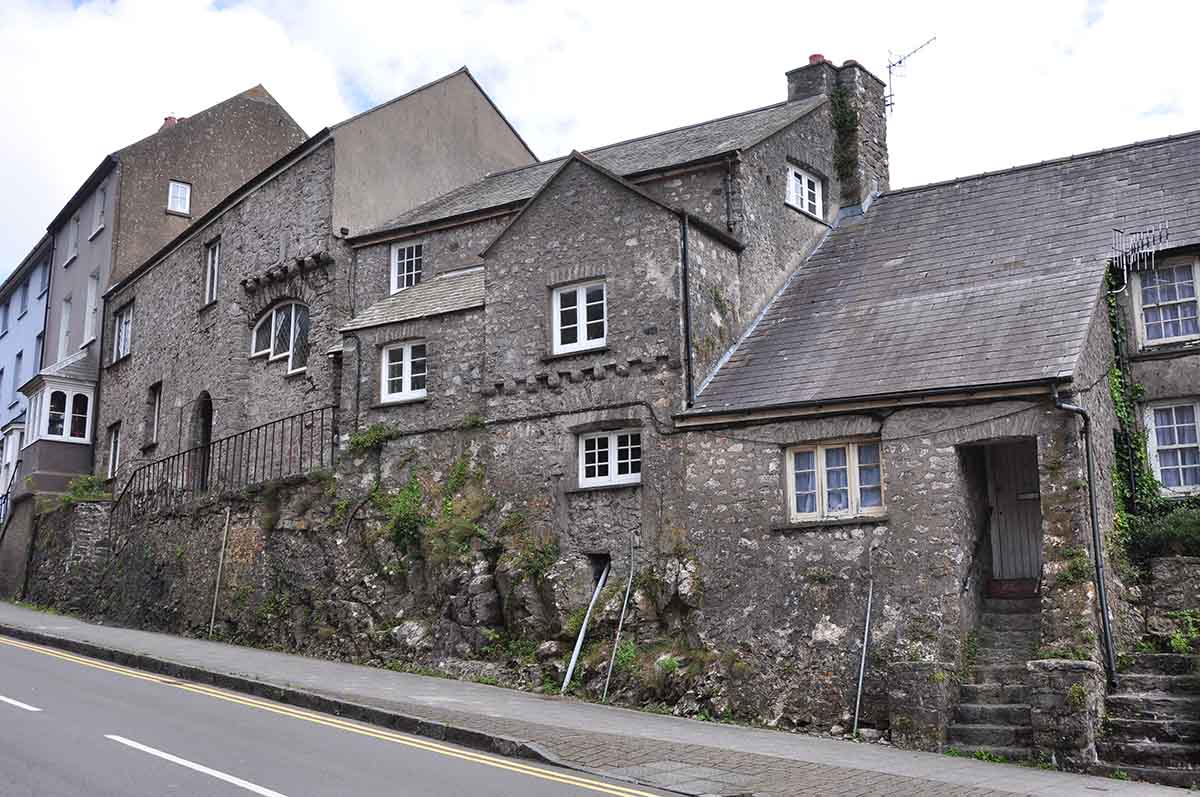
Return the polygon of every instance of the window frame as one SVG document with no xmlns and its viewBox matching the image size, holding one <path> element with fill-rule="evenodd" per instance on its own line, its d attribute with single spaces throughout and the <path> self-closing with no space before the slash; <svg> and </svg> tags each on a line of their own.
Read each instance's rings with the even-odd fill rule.
<svg viewBox="0 0 1200 797">
<path fill-rule="evenodd" d="M 42 439 L 85 445 L 90 445 L 92 437 L 94 389 L 55 381 L 49 381 L 30 397 L 27 413 L 28 421 L 26 425 L 29 434 L 26 435 L 25 446 Z M 50 434 L 51 395 L 56 392 L 62 392 L 66 398 L 63 414 L 63 434 Z M 86 404 L 83 415 L 84 423 L 84 436 L 71 436 L 71 422 L 76 399 L 80 396 L 84 397 Z"/>
<path fill-rule="evenodd" d="M 150 414 L 147 439 L 145 445 L 146 447 L 156 445 L 159 441 L 160 421 L 163 390 L 163 384 L 161 380 L 150 385 L 149 408 Z"/>
<path fill-rule="evenodd" d="M 556 355 L 576 353 L 605 348 L 607 344 L 608 326 L 607 289 L 606 279 L 568 284 L 554 288 L 551 294 L 551 352 Z M 599 286 L 604 293 L 602 302 L 604 333 L 599 339 L 587 340 L 586 298 L 588 290 Z M 561 341 L 563 327 L 561 297 L 569 293 L 575 294 L 576 326 L 579 333 L 574 343 L 564 344 Z"/>
<path fill-rule="evenodd" d="M 380 404 L 411 402 L 426 398 L 428 394 L 429 373 L 429 356 L 428 341 L 424 339 L 413 339 L 385 345 L 381 347 L 379 360 L 380 366 Z M 402 350 L 401 369 L 401 390 L 397 392 L 389 391 L 389 384 L 392 380 L 389 375 L 389 358 L 390 352 Z M 412 380 L 414 375 L 412 371 L 413 349 L 417 346 L 423 347 L 424 355 L 420 360 L 423 366 L 424 387 L 417 389 L 412 389 Z"/>
<path fill-rule="evenodd" d="M 1155 478 L 1158 482 L 1160 494 L 1165 497 L 1182 497 L 1200 494 L 1200 485 L 1182 486 L 1175 488 L 1169 487 L 1163 483 L 1157 436 L 1157 426 L 1155 422 L 1155 410 L 1188 406 L 1192 408 L 1197 433 L 1200 438 L 1200 396 L 1158 401 L 1144 405 L 1143 423 L 1146 433 L 1149 462 Z M 1170 449 L 1189 448 L 1193 446 L 1187 445 L 1181 446 L 1177 444 L 1166 447 Z M 1200 448 L 1200 440 L 1196 445 Z"/>
<path fill-rule="evenodd" d="M 217 302 L 217 292 L 219 288 L 221 259 L 221 238 L 219 237 L 204 245 L 205 271 L 205 278 L 204 307 Z"/>
<path fill-rule="evenodd" d="M 79 348 L 83 348 L 96 339 L 97 319 L 99 315 L 100 279 L 98 270 L 89 275 L 86 293 L 83 340 Z"/>
<path fill-rule="evenodd" d="M 68 224 L 66 255 L 63 266 L 67 266 L 78 257 L 79 249 L 79 233 L 80 217 L 77 212 Z"/>
<path fill-rule="evenodd" d="M 103 230 L 105 225 L 104 221 L 107 208 L 107 185 L 101 185 L 96 189 L 93 200 L 93 228 L 89 235 L 89 240 L 93 239 Z"/>
<path fill-rule="evenodd" d="M 166 208 L 168 212 L 186 216 L 191 216 L 191 195 L 192 185 L 185 181 L 170 179 L 168 182 L 168 198 Z M 182 210 L 174 206 L 175 190 L 176 185 L 184 189 L 182 193 L 184 206 Z"/>
<path fill-rule="evenodd" d="M 119 470 L 121 462 L 121 429 L 122 423 L 118 421 L 108 427 L 107 441 L 108 445 L 108 454 L 107 477 L 110 480 L 114 478 Z"/>
<path fill-rule="evenodd" d="M 577 479 L 579 488 L 632 486 L 641 484 L 644 461 L 645 447 L 640 426 L 592 432 L 582 432 L 577 435 Z M 586 457 L 587 441 L 605 439 L 607 448 L 608 474 L 603 476 L 586 477 Z M 638 468 L 636 473 L 618 474 L 618 466 L 619 438 L 623 435 L 636 435 L 638 452 L 637 462 Z"/>
<path fill-rule="evenodd" d="M 880 438 L 851 438 L 793 445 L 785 448 L 786 497 L 789 522 L 795 523 L 877 517 L 886 514 L 886 498 L 883 487 L 884 477 L 883 450 Z M 846 510 L 829 511 L 827 507 L 827 462 L 828 450 L 845 448 L 847 452 L 846 462 L 848 499 Z M 802 452 L 812 452 L 814 456 L 815 511 L 801 513 L 796 508 L 796 482 L 795 455 Z M 880 506 L 862 507 L 862 485 L 860 481 L 859 449 L 863 446 L 876 446 L 879 452 L 878 463 L 871 463 L 866 467 L 879 467 Z M 877 485 L 865 485 L 869 488 Z"/>
<path fill-rule="evenodd" d="M 813 218 L 824 221 L 824 207 L 825 193 L 823 180 L 813 172 L 789 162 L 787 166 L 785 189 L 785 203 L 791 207 Z M 815 199 L 816 211 L 809 210 L 807 196 L 797 198 L 795 191 L 796 180 L 797 176 L 813 182 L 815 189 Z"/>
<path fill-rule="evenodd" d="M 424 241 L 414 243 L 395 243 L 391 245 L 389 258 L 390 282 L 390 296 L 404 290 L 419 285 L 424 278 Z M 415 250 L 415 255 L 405 258 L 403 262 L 407 264 L 416 263 L 416 270 L 411 273 L 406 269 L 402 279 L 400 272 L 401 258 L 401 252 L 406 252 Z"/>
<path fill-rule="evenodd" d="M 1184 342 L 1200 340 L 1200 333 L 1194 334 L 1168 337 L 1151 340 L 1147 335 L 1142 296 L 1142 282 L 1145 271 L 1134 271 L 1134 285 L 1132 285 L 1134 317 L 1139 348 L 1147 348 Z M 1192 270 L 1193 284 L 1198 313 L 1200 318 L 1200 257 L 1168 258 L 1156 268 L 1176 268 L 1182 265 L 1190 265 Z M 1161 307 L 1161 304 L 1156 304 L 1155 307 Z"/>
<path fill-rule="evenodd" d="M 133 320 L 134 303 L 130 301 L 113 312 L 113 342 L 111 363 L 118 362 L 132 355 L 133 329 Z"/>
<path fill-rule="evenodd" d="M 287 374 L 292 375 L 307 371 L 307 357 L 303 366 L 295 367 L 298 316 L 295 307 L 303 308 L 305 317 L 309 319 L 309 334 L 311 334 L 311 312 L 308 306 L 299 300 L 291 299 L 278 303 L 265 311 L 251 329 L 250 340 L 250 360 L 266 356 L 268 363 L 286 358 L 288 362 Z M 276 350 L 277 332 L 275 318 L 285 307 L 292 308 L 289 314 L 289 332 L 288 336 L 289 346 L 286 350 Z M 264 324 L 268 324 L 270 334 L 268 347 L 261 350 L 255 349 L 259 330 Z M 311 347 L 306 340 L 306 345 L 311 354 Z"/>
</svg>

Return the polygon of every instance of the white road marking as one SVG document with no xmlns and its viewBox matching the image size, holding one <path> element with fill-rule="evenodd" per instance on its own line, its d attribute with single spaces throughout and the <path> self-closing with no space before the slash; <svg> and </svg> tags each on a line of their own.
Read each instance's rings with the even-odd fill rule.
<svg viewBox="0 0 1200 797">
<path fill-rule="evenodd" d="M 41 712 L 42 709 L 32 706 L 0 695 L 0 703 L 4 703 L 29 712 Z"/>
<path fill-rule="evenodd" d="M 264 797 L 287 797 L 280 793 L 244 780 L 139 743 L 117 735 L 106 735 L 105 738 L 176 764 L 210 776 L 239 787 Z"/>
</svg>

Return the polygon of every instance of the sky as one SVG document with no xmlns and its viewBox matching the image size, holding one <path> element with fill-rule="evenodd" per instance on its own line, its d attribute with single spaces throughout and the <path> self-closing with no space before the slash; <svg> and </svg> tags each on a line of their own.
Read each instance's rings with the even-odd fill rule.
<svg viewBox="0 0 1200 797">
<path fill-rule="evenodd" d="M 1195 80 L 1194 32 L 1200 19 L 1200 4 L 1126 0 L 1012 0 L 1003 4 L 964 2 L 773 2 L 510 0 L 503 2 L 379 0 L 0 0 L 0 185 L 0 276 L 14 268 L 103 156 L 155 131 L 167 115 L 187 116 L 261 82 L 310 134 L 466 64 L 541 159 L 779 102 L 786 97 L 785 73 L 818 52 L 837 63 L 853 58 L 886 80 L 888 61 L 937 36 L 895 72 L 888 136 L 893 188 L 937 181 L 1200 128 L 1200 81 Z"/>
</svg>

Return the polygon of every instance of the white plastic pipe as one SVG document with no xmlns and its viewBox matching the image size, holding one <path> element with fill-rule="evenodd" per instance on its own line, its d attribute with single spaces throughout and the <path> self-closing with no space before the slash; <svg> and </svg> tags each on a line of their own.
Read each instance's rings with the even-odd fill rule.
<svg viewBox="0 0 1200 797">
<path fill-rule="evenodd" d="M 586 634 L 591 614 L 601 591 L 605 585 L 611 564 L 606 564 L 599 579 L 581 625 L 570 663 L 561 689 L 560 694 L 565 694 L 570 683 Z"/>
</svg>

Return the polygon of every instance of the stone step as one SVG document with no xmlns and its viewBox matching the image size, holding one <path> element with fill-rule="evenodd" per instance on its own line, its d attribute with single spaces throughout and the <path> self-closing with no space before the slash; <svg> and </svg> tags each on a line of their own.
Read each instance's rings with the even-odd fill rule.
<svg viewBox="0 0 1200 797">
<path fill-rule="evenodd" d="M 980 631 L 985 629 L 996 631 L 1031 629 L 1036 630 L 1040 629 L 1041 621 L 1041 614 L 1016 614 L 994 613 L 983 613 L 980 618 Z"/>
<path fill-rule="evenodd" d="M 1200 745 L 1192 744 L 1151 741 L 1123 742 L 1105 740 L 1096 744 L 1097 753 L 1101 760 L 1109 763 L 1128 764 L 1132 766 L 1180 769 L 1194 768 L 1200 765 Z"/>
<path fill-rule="evenodd" d="M 960 698 L 964 703 L 992 705 L 1028 703 L 1031 691 L 1029 687 L 1021 685 L 1004 685 L 997 683 L 979 683 L 975 684 L 961 684 L 960 689 Z"/>
<path fill-rule="evenodd" d="M 1157 692 L 1136 693 L 1132 692 L 1120 692 L 1107 696 L 1106 701 L 1107 715 L 1114 717 L 1136 719 L 1154 719 L 1171 720 L 1175 719 L 1200 720 L 1200 697 Z"/>
<path fill-rule="evenodd" d="M 1035 628 L 1025 629 L 1006 629 L 980 628 L 977 635 L 977 644 L 980 648 L 998 645 L 1005 646 L 1036 646 L 1040 641 L 1040 630 Z"/>
<path fill-rule="evenodd" d="M 1024 663 L 1019 664 L 981 664 L 972 666 L 968 674 L 970 679 L 967 683 L 983 684 L 1024 685 L 1029 676 L 1029 672 Z"/>
<path fill-rule="evenodd" d="M 1038 613 L 1041 609 L 1040 597 L 1006 598 L 995 598 L 989 597 L 983 599 L 981 608 L 983 612 L 990 613 L 1023 614 Z"/>
<path fill-rule="evenodd" d="M 1127 670 L 1132 673 L 1177 675 L 1200 672 L 1200 656 L 1161 653 L 1157 654 L 1138 653 L 1132 656 L 1132 665 Z"/>
<path fill-rule="evenodd" d="M 1033 755 L 1031 748 L 1027 747 L 1011 746 L 968 745 L 948 745 L 947 751 L 953 750 L 965 757 L 974 757 L 975 753 L 982 752 L 1009 761 L 1020 761 L 1032 759 Z"/>
<path fill-rule="evenodd" d="M 1144 692 L 1157 691 L 1177 693 L 1193 693 L 1200 694 L 1200 674 L 1173 675 L 1154 673 L 1126 672 L 1119 675 L 1119 692 Z"/>
<path fill-rule="evenodd" d="M 1105 722 L 1105 741 L 1138 741 L 1142 740 L 1183 743 L 1200 743 L 1200 720 L 1166 719 L 1136 719 L 1117 717 L 1108 717 Z"/>
<path fill-rule="evenodd" d="M 960 703 L 957 710 L 957 721 L 964 724 L 1023 725 L 1029 725 L 1031 721 L 1031 710 L 1030 705 L 1017 703 L 1007 704 L 994 704 Z"/>
<path fill-rule="evenodd" d="M 949 726 L 947 743 L 956 747 L 966 745 L 1000 747 L 1028 747 L 1032 740 L 1032 728 L 1028 726 L 976 723 L 978 724 L 956 723 Z"/>
<path fill-rule="evenodd" d="M 1187 789 L 1200 785 L 1200 770 L 1132 766 L 1112 763 L 1102 761 L 1092 767 L 1092 772 L 1098 775 L 1110 777 L 1115 773 L 1121 773 L 1127 778 L 1137 781 L 1155 783 Z"/>
</svg>

